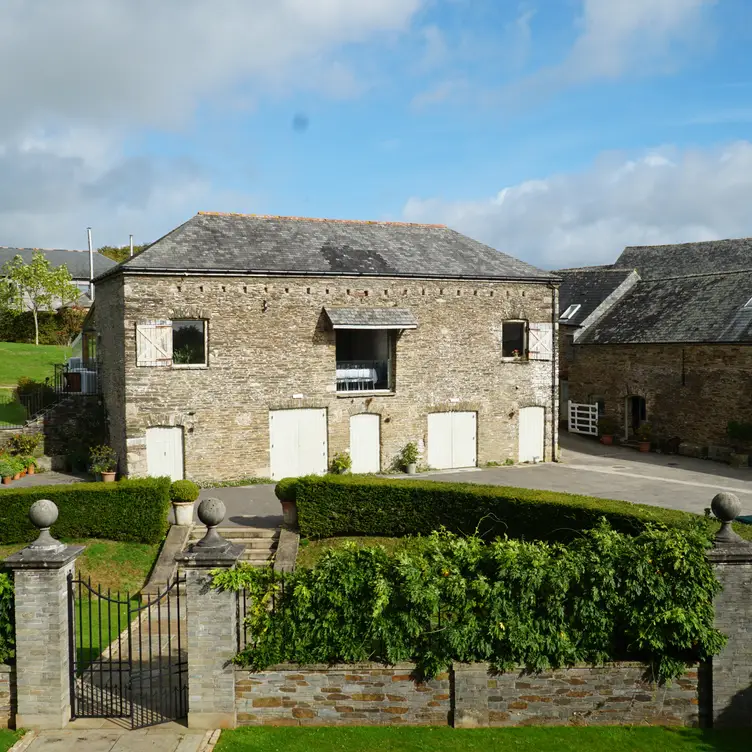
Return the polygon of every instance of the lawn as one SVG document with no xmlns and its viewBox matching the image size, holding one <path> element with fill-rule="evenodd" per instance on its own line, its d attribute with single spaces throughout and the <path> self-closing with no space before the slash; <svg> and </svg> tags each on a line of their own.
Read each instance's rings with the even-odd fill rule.
<svg viewBox="0 0 752 752">
<path fill-rule="evenodd" d="M 331 728 L 263 728 L 243 728 L 222 733 L 215 752 L 238 752 L 249 750 L 256 752 L 335 752 L 354 750 L 360 752 L 446 752 L 460 750 L 464 752 L 538 752 L 542 750 L 561 752 L 710 752 L 745 752 L 750 749 L 749 730 L 719 731 L 654 727 L 617 727 L 533 728 L 459 730 L 444 727 L 405 727 L 391 728 L 365 727 Z"/>
<path fill-rule="evenodd" d="M 18 739 L 22 736 L 21 732 L 3 729 L 0 729 L 0 752 L 5 752 L 13 746 Z"/>
<path fill-rule="evenodd" d="M 360 548 L 379 545 L 384 547 L 389 554 L 393 554 L 405 550 L 416 548 L 419 544 L 420 538 L 410 537 L 399 538 L 393 537 L 362 537 L 342 536 L 344 537 L 329 538 L 318 540 L 301 539 L 296 564 L 300 568 L 312 568 L 326 551 L 339 549 L 349 542 L 355 542 Z"/>
<path fill-rule="evenodd" d="M 145 582 L 153 566 L 161 545 L 119 542 L 92 539 L 65 541 L 87 546 L 76 562 L 76 573 L 86 579 L 91 578 L 92 588 L 95 592 L 90 599 L 88 588 L 76 585 L 76 601 L 74 612 L 76 623 L 76 644 L 79 664 L 83 670 L 91 659 L 97 656 L 111 643 L 126 626 L 128 619 L 128 606 L 111 603 L 103 598 L 100 602 L 96 595 L 101 585 L 102 595 L 106 596 L 109 588 L 111 597 L 116 598 L 119 592 L 124 601 L 127 594 L 136 595 Z M 22 548 L 23 544 L 0 545 L 0 560 Z M 131 608 L 135 609 L 139 604 L 138 598 L 131 598 Z M 83 596 L 79 601 L 79 593 Z"/>
<path fill-rule="evenodd" d="M 63 363 L 71 351 L 70 347 L 54 345 L 42 345 L 36 346 L 32 344 L 0 342 L 0 387 L 10 388 L 15 386 L 19 378 L 23 376 L 39 380 L 54 376 L 54 364 Z"/>
</svg>

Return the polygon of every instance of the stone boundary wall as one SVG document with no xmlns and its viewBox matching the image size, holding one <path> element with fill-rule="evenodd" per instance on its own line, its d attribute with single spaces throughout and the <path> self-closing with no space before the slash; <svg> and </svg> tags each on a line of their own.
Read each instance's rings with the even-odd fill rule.
<svg viewBox="0 0 752 752">
<path fill-rule="evenodd" d="M 15 667 L 0 663 L 0 729 L 12 727 L 15 716 Z"/>
<path fill-rule="evenodd" d="M 613 664 L 602 667 L 575 667 L 533 674 L 518 670 L 500 674 L 491 673 L 487 664 L 455 664 L 450 671 L 424 683 L 416 679 L 414 664 L 406 663 L 390 667 L 374 664 L 296 667 L 282 664 L 260 673 L 236 668 L 236 705 L 238 725 L 452 725 L 459 727 L 550 725 L 653 725 L 698 726 L 700 718 L 698 676 L 694 669 L 669 685 L 658 685 L 645 678 L 645 667 L 634 663 Z"/>
</svg>

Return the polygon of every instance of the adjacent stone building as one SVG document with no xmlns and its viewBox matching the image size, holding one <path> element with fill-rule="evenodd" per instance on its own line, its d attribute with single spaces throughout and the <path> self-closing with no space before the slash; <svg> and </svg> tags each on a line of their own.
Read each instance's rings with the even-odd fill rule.
<svg viewBox="0 0 752 752">
<path fill-rule="evenodd" d="M 625 438 L 630 439 L 639 425 L 648 420 L 659 445 L 663 440 L 676 447 L 681 441 L 701 448 L 734 442 L 726 436 L 729 422 L 752 423 L 752 238 L 662 246 L 628 247 L 613 265 L 561 271 L 560 309 L 562 399 L 585 404 L 599 404 L 599 413 L 615 417 Z"/>
<path fill-rule="evenodd" d="M 556 457 L 558 381 L 557 350 L 558 278 L 442 226 L 200 213 L 130 260 L 96 279 L 97 350 L 112 445 L 118 453 L 121 472 L 131 475 L 162 474 L 199 480 L 291 475 L 325 471 L 336 454 L 349 451 L 355 473 L 386 470 L 409 441 L 417 443 L 422 464 L 441 469 L 493 462 L 550 460 Z"/>
</svg>

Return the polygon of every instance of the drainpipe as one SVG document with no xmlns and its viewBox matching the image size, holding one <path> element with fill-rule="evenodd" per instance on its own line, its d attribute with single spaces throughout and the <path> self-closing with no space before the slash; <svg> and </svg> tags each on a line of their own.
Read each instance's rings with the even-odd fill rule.
<svg viewBox="0 0 752 752">
<path fill-rule="evenodd" d="M 556 408 L 556 404 L 558 387 L 558 374 L 557 365 L 559 348 L 557 326 L 558 319 L 557 288 L 555 284 L 550 284 L 552 305 L 551 315 L 552 331 L 552 389 L 551 418 L 550 422 L 551 428 L 551 441 L 552 461 L 558 461 L 557 440 L 559 412 Z"/>
<path fill-rule="evenodd" d="M 87 227 L 87 228 L 89 259 L 89 269 L 90 273 L 89 278 L 89 296 L 93 303 L 94 300 L 94 286 L 93 282 L 94 272 L 93 251 L 92 240 L 91 227 Z"/>
</svg>

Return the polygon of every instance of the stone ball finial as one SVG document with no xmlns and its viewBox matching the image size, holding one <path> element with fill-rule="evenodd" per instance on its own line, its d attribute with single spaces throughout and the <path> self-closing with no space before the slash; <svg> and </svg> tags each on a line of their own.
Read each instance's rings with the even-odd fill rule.
<svg viewBox="0 0 752 752">
<path fill-rule="evenodd" d="M 226 513 L 226 508 L 224 503 L 220 499 L 214 498 L 208 498 L 201 501 L 198 506 L 197 514 L 200 521 L 206 526 L 207 530 L 203 538 L 195 544 L 198 549 L 217 549 L 226 548 L 230 545 L 228 541 L 223 538 L 216 529 L 219 524 L 223 521 Z"/>
<path fill-rule="evenodd" d="M 50 533 L 50 527 L 57 521 L 59 512 L 55 503 L 47 499 L 40 499 L 32 504 L 29 510 L 29 518 L 33 525 L 38 528 L 40 532 L 38 538 L 28 547 L 37 551 L 49 551 L 53 552 L 61 550 L 66 547 L 61 542 L 53 538 Z"/>
<path fill-rule="evenodd" d="M 33 525 L 40 530 L 49 528 L 57 521 L 59 513 L 58 509 L 55 503 L 48 499 L 40 499 L 32 504 L 29 510 L 28 516 Z"/>
<path fill-rule="evenodd" d="M 728 492 L 720 492 L 713 497 L 711 504 L 711 509 L 716 518 L 725 523 L 730 523 L 738 517 L 742 509 L 742 505 L 739 499 L 735 494 Z"/>
<path fill-rule="evenodd" d="M 198 506 L 197 514 L 200 521 L 208 527 L 216 527 L 223 521 L 226 513 L 226 508 L 224 503 L 218 498 L 208 498 L 201 501 Z"/>
</svg>

